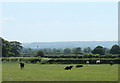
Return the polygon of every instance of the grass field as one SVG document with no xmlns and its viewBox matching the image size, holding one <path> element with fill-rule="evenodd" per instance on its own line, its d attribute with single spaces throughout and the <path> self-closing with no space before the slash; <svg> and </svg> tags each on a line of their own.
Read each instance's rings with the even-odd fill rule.
<svg viewBox="0 0 120 83">
<path fill-rule="evenodd" d="M 109 64 L 90 65 L 86 66 L 85 64 L 83 68 L 75 68 L 76 64 L 25 64 L 25 68 L 22 70 L 20 69 L 19 64 L 18 62 L 3 62 L 2 67 L 3 67 L 2 74 L 3 74 L 2 76 L 2 80 L 5 81 L 117 81 L 118 79 L 118 65 L 116 64 L 111 67 Z M 64 70 L 64 66 L 65 67 L 69 65 L 73 65 L 74 67 L 73 66 L 72 70 Z"/>
</svg>

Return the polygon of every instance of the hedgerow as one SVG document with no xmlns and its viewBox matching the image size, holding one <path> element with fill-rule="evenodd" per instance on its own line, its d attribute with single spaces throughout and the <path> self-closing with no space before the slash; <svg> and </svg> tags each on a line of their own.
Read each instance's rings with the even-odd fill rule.
<svg viewBox="0 0 120 83">
<path fill-rule="evenodd" d="M 23 61 L 27 63 L 34 63 L 49 64 L 86 64 L 86 61 L 89 61 L 91 65 L 92 64 L 95 64 L 96 62 L 96 60 L 101 60 L 101 63 L 104 64 L 109 64 L 110 61 L 112 61 L 116 64 L 120 64 L 120 58 L 48 58 L 34 57 L 4 57 L 3 56 L 2 61 L 15 61 L 13 62 L 18 61 Z"/>
</svg>

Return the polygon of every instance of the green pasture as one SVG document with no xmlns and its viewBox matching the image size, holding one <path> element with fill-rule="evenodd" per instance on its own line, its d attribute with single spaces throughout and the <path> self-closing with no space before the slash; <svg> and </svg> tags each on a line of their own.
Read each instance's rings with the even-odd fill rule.
<svg viewBox="0 0 120 83">
<path fill-rule="evenodd" d="M 30 64 L 25 64 L 25 68 L 21 70 L 19 66 L 19 63 L 17 62 L 3 62 L 2 65 L 2 80 L 5 81 L 117 81 L 118 79 L 118 65 L 116 64 L 112 66 L 111 66 L 108 64 L 94 64 L 84 65 L 84 67 L 82 68 L 75 68 L 75 67 L 78 64 L 32 64 L 28 63 Z M 73 65 L 74 67 L 71 69 L 73 70 L 64 70 L 64 66 L 65 67 L 69 65 Z"/>
</svg>

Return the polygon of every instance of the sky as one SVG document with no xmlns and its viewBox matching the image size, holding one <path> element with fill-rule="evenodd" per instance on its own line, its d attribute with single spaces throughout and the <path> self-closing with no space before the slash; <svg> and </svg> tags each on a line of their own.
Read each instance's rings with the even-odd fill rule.
<svg viewBox="0 0 120 83">
<path fill-rule="evenodd" d="M 32 42 L 38 42 L 67 41 L 117 41 L 118 39 L 118 3 L 116 2 L 31 2 L 6 2 L 1 4 L 2 16 L 1 18 L 0 16 L 0 23 L 2 26 L 2 31 L 0 36 L 1 36 L 5 39 L 11 41 L 18 41 L 23 43 Z"/>
</svg>

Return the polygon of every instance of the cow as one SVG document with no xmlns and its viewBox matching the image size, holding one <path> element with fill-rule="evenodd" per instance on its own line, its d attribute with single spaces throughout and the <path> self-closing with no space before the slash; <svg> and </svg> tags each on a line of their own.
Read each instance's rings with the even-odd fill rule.
<svg viewBox="0 0 120 83">
<path fill-rule="evenodd" d="M 24 67 L 24 62 L 20 62 L 20 66 L 22 70 Z"/>
<path fill-rule="evenodd" d="M 97 59 L 96 64 L 100 64 L 100 60 L 98 60 Z"/>
<path fill-rule="evenodd" d="M 64 70 L 71 70 L 73 66 L 68 66 L 64 68 L 66 69 Z"/>
<path fill-rule="evenodd" d="M 84 66 L 82 65 L 77 65 L 76 68 L 79 68 L 80 66 L 80 68 Z"/>
<path fill-rule="evenodd" d="M 110 61 L 110 62 L 111 67 L 114 63 L 113 61 Z"/>
<path fill-rule="evenodd" d="M 86 62 L 86 63 L 88 67 L 89 61 Z"/>
</svg>

